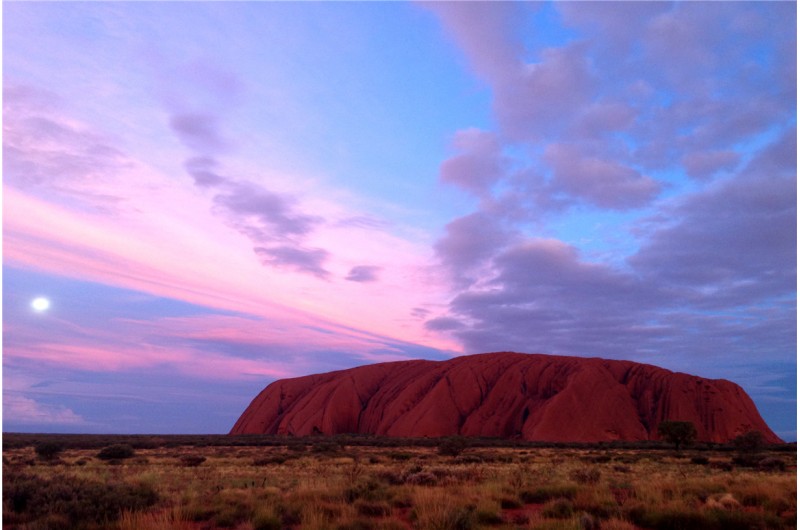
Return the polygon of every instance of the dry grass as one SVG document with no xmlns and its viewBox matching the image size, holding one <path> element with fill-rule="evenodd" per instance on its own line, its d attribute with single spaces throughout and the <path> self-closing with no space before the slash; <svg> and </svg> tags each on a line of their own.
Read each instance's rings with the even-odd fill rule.
<svg viewBox="0 0 800 530">
<path fill-rule="evenodd" d="M 301 451 L 278 447 L 139 448 L 134 457 L 112 464 L 96 458 L 97 450 L 66 449 L 55 462 L 38 461 L 30 446 L 4 451 L 3 528 L 26 530 L 54 529 L 187 530 L 233 528 L 239 530 L 368 530 L 571 529 L 594 528 L 603 530 L 664 529 L 679 528 L 713 530 L 796 528 L 796 461 L 794 452 L 777 454 L 787 464 L 783 471 L 736 467 L 729 471 L 657 450 L 609 450 L 493 448 L 469 449 L 457 456 L 440 455 L 434 447 L 383 448 L 357 447 Z M 130 505 L 102 521 L 74 521 L 55 504 L 47 514 L 9 496 L 21 481 L 28 480 L 124 485 L 158 493 L 156 504 Z M 707 452 L 708 461 L 730 461 L 732 454 Z M 196 466 L 186 466 L 187 456 L 206 457 Z"/>
</svg>

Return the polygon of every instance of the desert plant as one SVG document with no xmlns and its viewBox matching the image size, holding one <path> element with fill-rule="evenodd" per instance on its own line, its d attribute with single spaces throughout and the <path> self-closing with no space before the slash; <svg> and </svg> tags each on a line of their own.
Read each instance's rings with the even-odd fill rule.
<svg viewBox="0 0 800 530">
<path fill-rule="evenodd" d="M 455 457 L 459 455 L 467 448 L 468 444 L 466 438 L 459 436 L 444 438 L 439 444 L 438 449 L 438 454 L 445 456 L 451 456 Z"/>
<path fill-rule="evenodd" d="M 43 460 L 52 460 L 59 456 L 64 450 L 64 445 L 56 442 L 42 442 L 37 444 L 34 449 L 37 456 Z"/>
<path fill-rule="evenodd" d="M 681 448 L 690 445 L 695 439 L 697 435 L 696 429 L 693 423 L 684 421 L 662 421 L 658 427 L 658 434 L 665 440 L 675 446 L 675 450 L 679 453 Z"/>
<path fill-rule="evenodd" d="M 115 444 L 102 448 L 96 456 L 100 459 L 105 460 L 118 460 L 130 458 L 135 455 L 134 449 L 129 444 Z"/>
<path fill-rule="evenodd" d="M 116 520 L 124 510 L 132 511 L 141 510 L 155 504 L 159 497 L 153 488 L 144 484 L 104 483 L 82 479 L 65 475 L 56 475 L 49 479 L 31 475 L 3 473 L 3 493 L 4 519 L 7 509 L 26 521 L 43 521 L 54 519 L 50 523 L 44 522 L 44 527 L 49 528 L 57 527 L 55 519 L 62 520 L 68 523 L 66 528 L 81 528 L 91 523 L 99 523 Z"/>
<path fill-rule="evenodd" d="M 181 464 L 186 467 L 196 467 L 206 461 L 206 457 L 199 455 L 183 455 L 180 459 Z"/>
<path fill-rule="evenodd" d="M 582 484 L 595 484 L 599 481 L 600 477 L 600 471 L 595 468 L 590 467 L 588 468 L 581 468 L 573 470 L 570 474 L 570 478 Z"/>
<path fill-rule="evenodd" d="M 526 504 L 539 504 L 544 503 L 552 499 L 564 498 L 570 500 L 575 498 L 578 488 L 572 485 L 552 485 L 537 488 L 533 490 L 525 490 L 520 493 L 520 500 Z"/>
<path fill-rule="evenodd" d="M 556 499 L 558 500 L 550 501 L 543 509 L 541 514 L 548 518 L 565 519 L 571 517 L 575 511 L 571 501 L 564 499 Z"/>
<path fill-rule="evenodd" d="M 752 454 L 761 450 L 764 445 L 764 438 L 761 432 L 755 430 L 751 430 L 733 439 L 732 442 L 734 446 L 740 453 L 747 454 Z"/>
</svg>

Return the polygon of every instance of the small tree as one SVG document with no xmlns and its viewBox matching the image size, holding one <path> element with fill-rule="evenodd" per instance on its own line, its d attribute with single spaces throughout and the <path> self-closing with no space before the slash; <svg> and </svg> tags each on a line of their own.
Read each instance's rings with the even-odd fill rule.
<svg viewBox="0 0 800 530">
<path fill-rule="evenodd" d="M 693 442 L 697 436 L 697 432 L 693 423 L 684 421 L 662 421 L 658 427 L 658 434 L 665 440 L 675 446 L 676 453 L 679 453 L 681 448 L 687 446 Z"/>
<path fill-rule="evenodd" d="M 741 453 L 753 454 L 756 453 L 762 449 L 764 445 L 764 438 L 761 432 L 755 430 L 751 430 L 733 439 L 732 442 L 735 448 Z"/>
</svg>

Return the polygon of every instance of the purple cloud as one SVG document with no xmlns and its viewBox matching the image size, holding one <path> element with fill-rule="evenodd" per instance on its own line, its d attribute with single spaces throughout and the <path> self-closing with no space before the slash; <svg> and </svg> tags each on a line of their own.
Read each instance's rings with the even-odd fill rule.
<svg viewBox="0 0 800 530">
<path fill-rule="evenodd" d="M 631 168 L 611 160 L 605 160 L 591 156 L 585 156 L 573 146 L 562 144 L 550 144 L 545 151 L 544 158 L 553 168 L 552 184 L 555 189 L 580 198 L 592 204 L 605 208 L 622 210 L 644 206 L 653 200 L 661 189 L 661 184 Z"/>
<path fill-rule="evenodd" d="M 450 317 L 439 317 L 425 321 L 425 328 L 432 331 L 450 331 L 462 329 L 466 326 L 459 319 Z"/>
<path fill-rule="evenodd" d="M 360 265 L 362 266 L 358 266 L 352 267 L 345 279 L 349 281 L 360 282 L 373 282 L 378 280 L 378 275 L 382 268 L 377 266 Z"/>
<path fill-rule="evenodd" d="M 213 158 L 205 156 L 197 156 L 187 159 L 184 163 L 184 167 L 188 173 L 192 176 L 196 185 L 202 187 L 211 187 L 218 186 L 227 182 L 227 179 L 216 172 L 216 168 L 218 165 L 217 161 Z"/>
<path fill-rule="evenodd" d="M 493 185 L 503 176 L 508 162 L 501 153 L 501 146 L 494 134 L 476 129 L 468 129 L 457 132 L 453 141 L 453 146 L 462 153 L 443 162 L 440 169 L 440 178 L 445 182 L 455 184 L 479 196 L 487 194 Z"/>
<path fill-rule="evenodd" d="M 225 191 L 215 196 L 213 200 L 216 207 L 229 214 L 234 224 L 243 232 L 256 241 L 283 240 L 306 235 L 317 225 L 322 222 L 322 218 L 298 212 L 294 206 L 295 200 L 291 197 L 274 193 L 254 184 L 246 183 L 236 183 L 228 186 Z"/>
<path fill-rule="evenodd" d="M 666 222 L 655 230 L 639 252 L 629 259 L 630 264 L 642 275 L 680 290 L 683 296 L 697 303 L 719 307 L 753 304 L 767 297 L 784 295 L 793 292 L 796 275 L 796 180 L 793 174 L 794 160 L 784 160 L 784 167 L 776 166 L 776 160 L 763 154 L 779 152 L 794 135 L 788 135 L 774 145 L 770 146 L 745 169 L 745 174 L 678 201 L 663 212 Z"/>
<path fill-rule="evenodd" d="M 327 279 L 330 274 L 322 265 L 328 257 L 329 253 L 323 249 L 316 248 L 310 249 L 302 248 L 298 246 L 286 246 L 266 247 L 255 247 L 254 251 L 261 258 L 263 263 L 267 265 L 293 270 L 297 272 L 310 274 L 321 279 Z"/>
<path fill-rule="evenodd" d="M 213 115 L 204 113 L 178 113 L 171 116 L 169 123 L 171 129 L 176 133 L 178 137 L 187 147 L 201 152 L 208 151 L 216 151 L 224 147 L 225 143 L 219 131 L 219 126 L 217 117 Z"/>
<path fill-rule="evenodd" d="M 494 110 L 502 130 L 512 138 L 520 140 L 536 140 L 544 136 L 561 132 L 579 110 L 591 102 L 595 92 L 595 81 L 589 69 L 586 44 L 574 44 L 561 48 L 550 48 L 542 51 L 540 62 L 523 65 L 514 76 L 501 79 L 495 86 Z"/>
<path fill-rule="evenodd" d="M 431 317 L 426 328 L 451 334 L 462 342 L 468 352 L 507 349 L 650 359 L 663 365 L 665 352 L 688 359 L 713 358 L 721 353 L 746 356 L 757 350 L 765 357 L 777 359 L 794 350 L 796 263 L 796 136 L 793 130 L 762 150 L 735 177 L 719 181 L 695 193 L 664 202 L 652 220 L 640 228 L 641 248 L 621 267 L 585 261 L 576 248 L 558 240 L 538 239 L 519 240 L 503 247 L 490 247 L 481 257 L 491 275 L 479 284 L 466 285 L 451 301 L 447 312 Z"/>
<path fill-rule="evenodd" d="M 437 256 L 441 262 L 451 273 L 456 283 L 471 282 L 471 275 L 480 266 L 482 262 L 489 258 L 497 251 L 511 241 L 513 234 L 502 226 L 496 218 L 483 212 L 477 212 L 451 221 L 445 228 L 446 233 L 434 246 Z"/>
<path fill-rule="evenodd" d="M 523 48 L 515 37 L 520 29 L 520 21 L 524 13 L 522 5 L 511 2 L 494 3 L 486 2 L 428 2 L 423 5 L 438 15 L 450 33 L 465 52 L 477 72 L 487 80 L 493 83 L 508 76 L 514 75 L 519 66 L 519 58 Z"/>
<path fill-rule="evenodd" d="M 709 177 L 720 171 L 733 169 L 737 166 L 740 159 L 740 155 L 733 151 L 697 151 L 689 153 L 683 157 L 681 161 L 690 177 L 698 179 L 704 179 Z"/>
</svg>

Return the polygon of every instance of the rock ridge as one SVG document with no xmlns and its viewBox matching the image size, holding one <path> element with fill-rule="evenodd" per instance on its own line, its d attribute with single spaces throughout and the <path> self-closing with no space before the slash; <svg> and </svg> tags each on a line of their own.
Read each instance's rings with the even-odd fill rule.
<svg viewBox="0 0 800 530">
<path fill-rule="evenodd" d="M 414 360 L 375 364 L 343 370 L 275 381 L 256 396 L 232 428 L 230 434 L 271 434 L 301 436 L 317 434 L 359 433 L 401 437 L 432 437 L 456 435 L 509 438 L 537 441 L 562 442 L 634 441 L 658 439 L 657 427 L 664 420 L 692 421 L 698 430 L 698 441 L 726 442 L 750 430 L 760 431 L 768 443 L 782 442 L 764 422 L 749 396 L 737 384 L 721 379 L 713 380 L 630 361 L 505 352 L 463 356 L 444 361 Z"/>
</svg>

